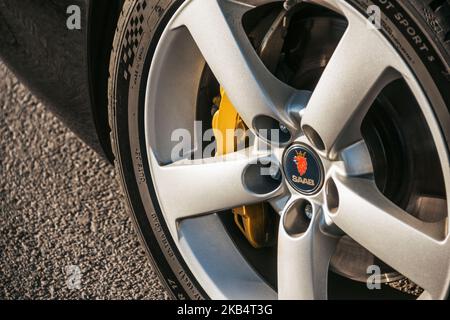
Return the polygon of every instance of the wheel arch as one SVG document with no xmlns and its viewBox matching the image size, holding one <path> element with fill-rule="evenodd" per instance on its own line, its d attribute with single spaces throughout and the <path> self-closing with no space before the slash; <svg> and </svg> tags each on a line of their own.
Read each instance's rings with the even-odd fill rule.
<svg viewBox="0 0 450 320">
<path fill-rule="evenodd" d="M 90 91 L 94 120 L 99 140 L 107 158 L 112 162 L 114 158 L 111 147 L 110 136 L 110 128 L 108 122 L 108 85 L 110 56 L 118 19 L 124 2 L 124 0 L 91 0 L 89 5 L 88 38 L 88 64 L 90 84 Z"/>
</svg>

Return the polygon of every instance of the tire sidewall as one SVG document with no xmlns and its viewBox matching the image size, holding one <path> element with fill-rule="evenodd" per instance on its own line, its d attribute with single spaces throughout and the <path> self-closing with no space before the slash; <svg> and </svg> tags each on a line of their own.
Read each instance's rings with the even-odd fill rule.
<svg viewBox="0 0 450 320">
<path fill-rule="evenodd" d="M 162 281 L 172 298 L 183 300 L 188 299 L 203 299 L 208 297 L 195 280 L 180 255 L 164 222 L 151 179 L 146 152 L 144 125 L 144 112 L 146 85 L 152 57 L 165 26 L 178 7 L 182 4 L 183 0 L 136 0 L 131 2 L 129 10 L 124 12 L 123 25 L 119 25 L 116 35 L 115 48 L 116 52 L 112 58 L 110 92 L 112 138 L 116 156 L 116 166 L 119 170 L 121 181 L 128 206 L 142 241 Z"/>
</svg>

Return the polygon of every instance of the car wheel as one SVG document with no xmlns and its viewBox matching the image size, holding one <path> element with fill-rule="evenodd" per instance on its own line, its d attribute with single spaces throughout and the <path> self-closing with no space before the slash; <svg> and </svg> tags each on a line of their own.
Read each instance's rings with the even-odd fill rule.
<svg viewBox="0 0 450 320">
<path fill-rule="evenodd" d="M 448 197 L 450 190 L 449 144 L 450 140 L 450 0 L 410 1 L 311 0 L 305 1 L 247 0 L 131 0 L 125 2 L 116 32 L 110 65 L 109 104 L 111 135 L 116 165 L 127 204 L 148 254 L 170 294 L 176 299 L 316 299 L 339 298 L 445 298 L 448 292 L 450 263 L 450 243 L 448 235 Z M 408 289 L 396 290 L 400 283 L 407 283 Z M 220 134 L 232 130 L 232 139 Z"/>
</svg>

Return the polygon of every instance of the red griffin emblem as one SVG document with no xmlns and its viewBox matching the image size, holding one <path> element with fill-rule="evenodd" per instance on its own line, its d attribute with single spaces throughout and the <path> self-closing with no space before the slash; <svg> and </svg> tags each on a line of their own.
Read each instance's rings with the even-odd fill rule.
<svg viewBox="0 0 450 320">
<path fill-rule="evenodd" d="M 306 153 L 298 152 L 296 156 L 294 158 L 294 162 L 296 163 L 297 169 L 300 175 L 301 176 L 305 175 L 308 169 L 308 164 L 306 156 Z"/>
</svg>

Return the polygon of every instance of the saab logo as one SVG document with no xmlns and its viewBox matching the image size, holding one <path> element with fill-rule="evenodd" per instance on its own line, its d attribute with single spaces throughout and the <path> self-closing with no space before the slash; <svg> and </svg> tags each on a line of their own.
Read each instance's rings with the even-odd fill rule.
<svg viewBox="0 0 450 320">
<path fill-rule="evenodd" d="M 300 193 L 310 195 L 315 193 L 322 188 L 324 171 L 319 157 L 309 146 L 299 143 L 293 145 L 287 149 L 283 157 L 284 165 L 283 165 L 285 174 L 290 185 Z"/>
<path fill-rule="evenodd" d="M 296 154 L 293 160 L 296 165 L 297 170 L 300 175 L 300 177 L 293 175 L 292 178 L 293 183 L 297 183 L 314 187 L 315 186 L 315 182 L 313 179 L 301 178 L 307 173 L 308 169 L 308 163 L 307 156 L 306 152 L 296 151 Z"/>
<path fill-rule="evenodd" d="M 298 172 L 301 175 L 299 176 L 304 176 L 306 173 L 308 169 L 308 164 L 306 156 L 306 152 L 297 152 L 296 156 L 294 158 L 294 163 L 296 164 Z"/>
<path fill-rule="evenodd" d="M 315 181 L 313 179 L 309 179 L 300 177 L 298 177 L 294 175 L 293 177 L 292 175 L 292 181 L 295 183 L 297 183 L 314 187 L 315 185 Z"/>
</svg>

